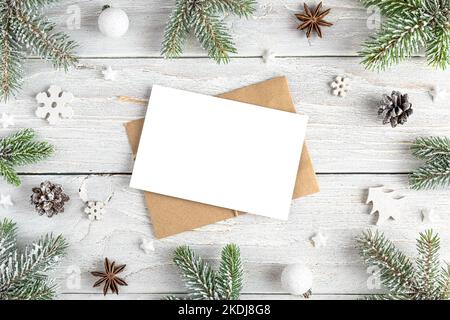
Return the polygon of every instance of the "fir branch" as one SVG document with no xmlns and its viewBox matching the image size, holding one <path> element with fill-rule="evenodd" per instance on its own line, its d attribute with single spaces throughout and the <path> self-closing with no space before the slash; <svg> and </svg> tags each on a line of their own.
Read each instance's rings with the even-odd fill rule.
<svg viewBox="0 0 450 320">
<path fill-rule="evenodd" d="M 418 298 L 428 299 L 432 298 L 439 299 L 441 293 L 439 290 L 440 286 L 439 281 L 441 278 L 441 272 L 442 272 L 439 252 L 440 248 L 440 240 L 438 234 L 433 234 L 432 230 L 427 230 L 426 232 L 422 233 L 417 241 L 417 250 L 419 254 L 416 260 L 417 270 L 417 280 L 419 296 Z"/>
<path fill-rule="evenodd" d="M 165 31 L 161 54 L 167 58 L 173 58 L 178 56 L 182 54 L 184 44 L 186 40 L 189 26 L 190 22 L 189 10 L 190 8 L 189 4 L 189 0 L 177 0 L 176 8 L 171 15 L 169 22 Z"/>
<path fill-rule="evenodd" d="M 215 289 L 215 271 L 199 257 L 187 246 L 180 246 L 175 251 L 174 262 L 181 270 L 183 279 L 191 292 L 189 295 L 193 299 L 213 300 L 218 299 Z"/>
<path fill-rule="evenodd" d="M 17 229 L 15 224 L 9 220 L 5 219 L 1 222 L 0 220 L 0 262 L 11 255 L 16 245 Z"/>
<path fill-rule="evenodd" d="M 397 296 L 401 296 L 408 295 L 416 292 L 415 271 L 413 264 L 410 259 L 395 247 L 393 243 L 386 239 L 384 235 L 378 232 L 374 233 L 370 230 L 364 232 L 361 237 L 357 238 L 357 243 L 360 254 L 367 266 L 377 266 L 380 270 L 380 278 L 384 286 L 389 288 L 392 295 Z"/>
<path fill-rule="evenodd" d="M 0 5 L 0 99 L 6 101 L 16 94 L 21 87 L 23 82 L 23 64 L 24 58 L 28 50 L 32 53 L 52 62 L 54 67 L 66 70 L 77 63 L 77 59 L 72 51 L 77 47 L 76 43 L 72 41 L 63 33 L 59 32 L 53 33 L 54 24 L 41 15 L 41 10 L 43 6 L 53 4 L 61 0 L 1 0 Z"/>
<path fill-rule="evenodd" d="M 440 295 L 439 299 L 444 300 L 448 300 L 450 297 L 450 265 L 447 264 L 446 268 L 442 268 L 442 275 L 439 281 L 439 286 L 441 289 Z"/>
<path fill-rule="evenodd" d="M 17 250 L 16 245 L 11 249 L 9 254 L 0 259 L 0 300 L 18 300 L 31 299 L 40 300 L 53 298 L 55 293 L 55 286 L 45 273 L 56 264 L 65 253 L 67 248 L 67 242 L 60 236 L 55 238 L 51 235 L 47 235 L 42 237 L 30 246 L 22 253 Z M 15 234 L 16 224 L 9 220 L 4 220 L 0 225 L 0 244 L 7 236 L 15 238 Z"/>
<path fill-rule="evenodd" d="M 450 187 L 450 159 L 435 159 L 437 160 L 430 161 L 426 163 L 412 173 L 409 178 L 409 182 L 412 189 L 418 190 L 423 189 L 435 189 L 439 187 Z"/>
<path fill-rule="evenodd" d="M 364 44 L 362 51 L 360 52 L 364 57 L 362 63 L 367 69 L 376 70 L 383 70 L 395 64 L 399 63 L 417 53 L 420 47 L 424 45 L 429 32 L 427 28 L 428 22 L 421 19 L 420 15 L 411 14 L 406 12 L 403 17 L 394 17 L 387 21 L 377 35 Z"/>
<path fill-rule="evenodd" d="M 435 234 L 431 229 L 421 233 L 417 241 L 418 256 L 415 261 L 415 265 L 387 239 L 384 235 L 377 232 L 373 233 L 369 230 L 357 239 L 358 246 L 360 254 L 364 261 L 368 266 L 375 266 L 379 267 L 382 282 L 388 293 L 383 294 L 373 295 L 364 298 L 370 300 L 428 300 L 445 299 L 449 297 L 450 277 L 450 267 L 445 270 L 441 268 L 441 263 L 439 255 L 440 245 L 440 240 L 439 235 Z"/>
<path fill-rule="evenodd" d="M 438 68 L 445 70 L 450 63 L 450 25 L 444 27 L 436 27 L 427 44 L 426 53 L 428 64 L 433 67 Z"/>
<path fill-rule="evenodd" d="M 248 17 L 254 13 L 256 6 L 257 2 L 254 0 L 207 0 L 209 4 L 211 9 L 219 13 L 231 13 L 236 15 L 239 17 Z"/>
<path fill-rule="evenodd" d="M 240 257 L 240 251 L 238 247 L 232 243 L 223 248 L 221 258 L 220 268 L 217 272 L 193 252 L 189 247 L 185 246 L 178 247 L 175 251 L 174 262 L 180 268 L 184 282 L 189 292 L 186 297 L 170 296 L 164 298 L 168 300 L 179 300 L 183 299 L 192 300 L 235 300 L 239 299 L 242 288 L 242 282 L 243 272 Z"/>
<path fill-rule="evenodd" d="M 367 41 L 360 52 L 363 57 L 362 63 L 367 69 L 376 70 L 383 70 L 410 57 L 415 54 L 419 53 L 421 48 L 425 47 L 427 55 L 427 61 L 429 65 L 446 69 L 450 62 L 449 58 L 450 40 L 450 0 L 360 0 L 366 6 L 378 6 L 382 14 L 389 18 L 383 25 L 381 30 Z"/>
<path fill-rule="evenodd" d="M 229 63 L 229 53 L 237 53 L 237 50 L 233 42 L 231 35 L 228 34 L 225 24 L 216 16 L 205 10 L 199 10 L 197 9 L 192 22 L 192 26 L 194 30 L 194 33 L 204 49 L 208 51 L 208 55 L 218 63 Z"/>
<path fill-rule="evenodd" d="M 411 148 L 413 155 L 419 159 L 425 160 L 427 161 L 432 160 L 438 157 L 450 158 L 450 139 L 446 137 L 420 137 L 416 139 Z"/>
<path fill-rule="evenodd" d="M 34 141 L 35 133 L 32 129 L 24 129 L 10 136 L 0 139 L 0 174 L 5 178 L 7 182 L 16 186 L 20 185 L 20 180 L 15 171 L 13 166 L 18 166 L 32 164 L 47 158 L 54 152 L 54 147 L 50 144 L 48 142 Z"/>
<path fill-rule="evenodd" d="M 387 17 L 391 17 L 396 15 L 400 15 L 406 11 L 411 11 L 416 10 L 420 7 L 421 1 L 413 0 L 361 0 L 361 1 L 365 7 L 375 6 L 379 8 L 381 13 Z"/>
<path fill-rule="evenodd" d="M 243 284 L 242 283 L 243 271 L 241 262 L 240 257 L 240 251 L 239 247 L 234 244 L 229 244 L 222 249 L 221 263 L 217 277 L 217 290 L 219 291 L 222 298 L 228 300 L 237 300 L 239 299 Z"/>
<path fill-rule="evenodd" d="M 22 86 L 23 70 L 22 65 L 24 60 L 23 55 L 20 51 L 21 47 L 13 37 L 11 37 L 12 30 L 11 25 L 10 18 L 12 14 L 12 9 L 5 4 L 7 3 L 2 3 L 0 6 L 0 59 L 1 63 L 0 80 L 0 99 L 5 101 L 17 92 L 17 90 Z"/>
<path fill-rule="evenodd" d="M 173 58 L 181 55 L 185 41 L 190 30 L 192 30 L 204 49 L 208 51 L 208 56 L 213 59 L 218 63 L 225 63 L 229 62 L 229 54 L 237 52 L 229 31 L 219 15 L 228 14 L 234 14 L 240 17 L 247 17 L 254 12 L 256 0 L 177 0 L 175 6 L 165 30 L 164 38 L 162 44 L 161 54 L 167 58 Z"/>
<path fill-rule="evenodd" d="M 69 40 L 68 36 L 63 33 L 51 33 L 55 26 L 55 25 L 41 16 L 32 15 L 31 9 L 27 10 L 16 10 L 13 21 L 12 28 L 15 35 L 22 43 L 24 45 L 30 46 L 30 51 L 44 59 L 52 61 L 54 67 L 58 69 L 61 68 L 67 71 L 70 66 L 75 66 L 78 60 L 74 55 L 73 52 L 77 46 L 75 42 Z"/>
</svg>

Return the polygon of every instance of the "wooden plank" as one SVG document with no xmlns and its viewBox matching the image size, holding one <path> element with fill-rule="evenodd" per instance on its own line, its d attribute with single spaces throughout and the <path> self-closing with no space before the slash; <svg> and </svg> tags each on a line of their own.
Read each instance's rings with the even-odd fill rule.
<svg viewBox="0 0 450 320">
<path fill-rule="evenodd" d="M 129 294 L 111 295 L 103 296 L 103 294 L 67 294 L 63 293 L 58 296 L 58 299 L 63 300 L 160 300 L 163 296 L 160 294 Z M 354 300 L 363 297 L 359 295 L 335 295 L 331 294 L 325 295 L 312 295 L 309 299 L 305 299 L 302 297 L 283 294 L 244 294 L 241 296 L 241 300 L 307 300 Z"/>
<path fill-rule="evenodd" d="M 423 64 L 423 59 L 416 59 L 383 73 L 366 72 L 358 63 L 358 58 L 281 58 L 266 66 L 260 59 L 238 59 L 228 66 L 218 66 L 212 62 L 201 59 L 186 59 L 166 61 L 157 59 L 106 59 L 82 60 L 79 68 L 65 75 L 38 61 L 30 61 L 26 67 L 27 76 L 24 89 L 17 99 L 0 108 L 0 112 L 6 111 L 16 117 L 16 128 L 29 127 L 36 128 L 40 136 L 55 144 L 57 148 L 57 154 L 49 160 L 36 165 L 19 168 L 23 172 L 128 172 L 132 171 L 132 157 L 123 126 L 124 122 L 140 118 L 145 115 L 146 107 L 117 101 L 118 94 L 146 99 L 153 83 L 208 94 L 217 94 L 284 74 L 288 77 L 293 98 L 300 111 L 311 117 L 307 135 L 316 171 L 329 173 L 350 172 L 373 172 L 382 173 L 409 172 L 420 164 L 410 156 L 409 146 L 415 137 L 425 135 L 450 135 L 450 128 L 447 120 L 450 115 L 450 100 L 444 100 L 439 103 L 433 103 L 428 91 L 437 83 L 444 87 L 450 87 L 450 71 L 432 71 Z M 50 84 L 58 84 L 65 90 L 73 92 L 76 97 L 72 104 L 75 114 L 74 119 L 67 119 L 54 127 L 33 115 L 37 105 L 34 97 L 39 92 L 46 89 Z M 383 93 L 389 93 L 392 89 L 409 93 L 414 106 L 415 113 L 406 125 L 395 129 L 381 125 L 381 120 L 377 116 L 377 104 Z M 346 75 L 352 79 L 352 90 L 346 98 L 331 96 L 329 84 L 336 75 Z M 103 80 L 101 70 L 105 65 L 111 65 L 119 72 L 117 82 Z M 1 134 L 12 132 L 12 127 Z"/>
<path fill-rule="evenodd" d="M 287 263 L 305 263 L 312 269 L 314 276 L 314 292 L 319 295 L 374 293 L 367 286 L 369 276 L 356 251 L 354 238 L 374 223 L 375 217 L 369 215 L 370 207 L 364 204 L 367 188 L 383 184 L 396 190 L 410 199 L 404 209 L 404 215 L 400 221 L 390 221 L 379 228 L 405 252 L 413 255 L 415 251 L 415 240 L 419 232 L 429 227 L 421 223 L 420 210 L 424 207 L 434 207 L 440 218 L 431 226 L 442 235 L 442 258 L 449 260 L 450 232 L 449 216 L 450 200 L 447 191 L 419 192 L 407 190 L 407 177 L 403 175 L 345 175 L 323 175 L 319 177 L 322 190 L 319 194 L 295 201 L 292 207 L 290 219 L 286 222 L 250 215 L 243 216 L 176 236 L 154 242 L 155 252 L 147 255 L 138 247 L 141 237 L 152 239 L 151 225 L 144 204 L 142 193 L 128 188 L 129 176 L 115 176 L 93 177 L 89 180 L 88 189 L 93 200 L 106 198 L 110 185 L 115 193 L 104 220 L 99 222 L 90 222 L 82 212 L 83 204 L 76 192 L 84 176 L 23 176 L 23 185 L 19 188 L 13 188 L 2 183 L 0 187 L 4 194 L 10 193 L 16 206 L 0 210 L 0 218 L 9 217 L 18 222 L 20 243 L 28 242 L 46 232 L 63 233 L 71 245 L 67 256 L 55 273 L 62 293 L 97 294 L 99 290 L 91 287 L 95 279 L 88 272 L 101 269 L 103 257 L 107 257 L 127 265 L 124 275 L 129 284 L 122 293 L 165 295 L 171 293 L 181 293 L 185 291 L 176 269 L 171 261 L 173 249 L 186 243 L 215 265 L 222 246 L 231 242 L 240 245 L 245 268 L 245 293 L 256 294 L 283 294 L 279 279 L 282 270 Z M 36 215 L 28 201 L 32 188 L 45 179 L 62 184 L 71 198 L 64 213 L 51 219 Z M 314 248 L 309 239 L 319 230 L 330 238 L 326 247 Z"/>
<path fill-rule="evenodd" d="M 341 55 L 356 55 L 361 45 L 374 30 L 369 28 L 371 22 L 372 12 L 368 12 L 358 1 L 348 0 L 330 0 L 325 3 L 326 8 L 332 8 L 327 20 L 335 25 L 330 28 L 324 28 L 324 38 L 313 37 L 308 40 L 303 32 L 296 29 L 300 22 L 293 15 L 303 11 L 302 4 L 294 0 L 284 0 L 282 1 L 258 1 L 257 11 L 254 16 L 247 20 L 229 16 L 225 18 L 225 22 L 231 30 L 240 56 L 261 56 L 266 49 L 270 49 L 280 56 Z M 100 0 L 65 0 L 60 4 L 48 10 L 49 15 L 58 25 L 58 29 L 69 33 L 80 45 L 78 52 L 82 57 L 159 57 L 164 30 L 175 1 L 159 0 L 148 1 L 144 0 L 116 0 L 111 4 L 126 11 L 130 20 L 129 32 L 120 39 L 108 39 L 101 34 L 98 29 L 98 17 L 105 2 Z M 190 39 L 184 50 L 184 56 L 205 56 L 205 52 L 200 47 L 195 39 Z M 68 30 L 68 25 L 73 29 L 72 15 L 77 9 L 81 13 L 80 28 L 73 30 Z"/>
</svg>

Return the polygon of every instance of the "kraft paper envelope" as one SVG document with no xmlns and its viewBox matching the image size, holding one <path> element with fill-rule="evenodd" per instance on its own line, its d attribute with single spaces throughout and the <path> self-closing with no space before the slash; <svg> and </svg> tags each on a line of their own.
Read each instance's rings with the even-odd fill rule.
<svg viewBox="0 0 450 320">
<path fill-rule="evenodd" d="M 176 198 L 149 192 L 145 192 L 145 199 L 152 221 L 156 238 L 163 238 L 231 218 L 236 216 L 237 212 L 232 210 Z M 296 112 L 289 90 L 286 77 L 279 77 L 267 81 L 232 91 L 218 96 L 223 98 L 290 112 Z M 319 187 L 310 156 L 305 143 L 303 149 L 293 195 L 293 199 L 319 192 Z M 144 123 L 144 119 L 140 119 L 125 124 L 126 130 L 133 154 L 137 153 L 142 128 Z"/>
</svg>

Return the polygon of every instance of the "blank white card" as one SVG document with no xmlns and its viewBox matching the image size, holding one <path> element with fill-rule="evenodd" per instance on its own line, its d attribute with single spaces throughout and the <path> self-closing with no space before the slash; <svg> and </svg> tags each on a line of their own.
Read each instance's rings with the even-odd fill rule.
<svg viewBox="0 0 450 320">
<path fill-rule="evenodd" d="M 286 220 L 289 214 L 307 123 L 306 116 L 169 88 L 154 85 L 152 91 L 130 185 L 133 188 L 253 214 Z"/>
</svg>

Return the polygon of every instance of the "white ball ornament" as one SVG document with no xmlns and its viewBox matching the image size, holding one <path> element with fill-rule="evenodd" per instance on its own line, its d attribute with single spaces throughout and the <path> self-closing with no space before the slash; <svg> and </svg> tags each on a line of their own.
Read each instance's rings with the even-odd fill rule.
<svg viewBox="0 0 450 320">
<path fill-rule="evenodd" d="M 117 8 L 113 8 L 106 5 L 103 10 L 98 19 L 98 25 L 101 32 L 106 36 L 112 38 L 119 38 L 123 36 L 128 31 L 129 25 L 129 20 L 127 14 L 122 10 Z"/>
<path fill-rule="evenodd" d="M 302 264 L 293 264 L 286 266 L 281 275 L 281 284 L 284 290 L 288 292 L 293 295 L 302 295 L 308 299 L 312 292 L 313 276 L 311 270 L 306 266 Z"/>
</svg>

